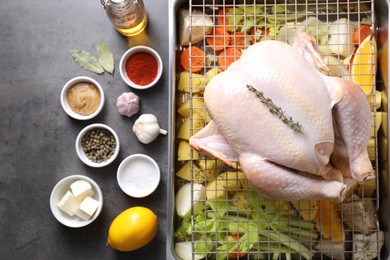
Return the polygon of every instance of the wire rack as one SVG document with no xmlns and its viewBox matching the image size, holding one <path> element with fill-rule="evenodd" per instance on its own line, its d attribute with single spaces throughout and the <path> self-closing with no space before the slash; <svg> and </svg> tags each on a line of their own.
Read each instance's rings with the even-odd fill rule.
<svg viewBox="0 0 390 260">
<path fill-rule="evenodd" d="M 356 185 L 348 192 L 346 201 L 340 204 L 330 200 L 279 201 L 267 198 L 251 188 L 238 163 L 229 168 L 221 162 L 187 148 L 187 157 L 179 158 L 176 163 L 177 180 L 176 191 L 186 183 L 191 184 L 191 216 L 184 218 L 176 217 L 176 242 L 191 241 L 192 259 L 365 259 L 380 258 L 380 249 L 383 243 L 383 236 L 376 215 L 379 206 L 378 179 L 360 185 Z M 376 55 L 376 45 L 373 31 L 368 40 L 368 51 L 360 49 L 362 64 L 351 71 L 354 56 L 364 40 L 362 35 L 355 38 L 360 44 L 342 41 L 353 38 L 355 29 L 365 25 L 375 29 L 374 1 L 268 1 L 264 2 L 246 1 L 190 1 L 188 6 L 182 7 L 188 10 L 191 21 L 198 19 L 212 19 L 214 34 L 207 26 L 190 28 L 193 38 L 195 33 L 204 32 L 201 38 L 188 45 L 197 47 L 204 51 L 202 55 L 190 52 L 188 73 L 189 89 L 185 90 L 179 88 L 177 98 L 177 152 L 182 153 L 184 149 L 180 146 L 188 141 L 188 137 L 202 129 L 210 120 L 203 102 L 202 92 L 209 79 L 221 70 L 225 70 L 232 60 L 236 60 L 245 49 L 256 42 L 270 39 L 283 41 L 292 44 L 298 32 L 308 32 L 314 39 L 325 62 L 331 70 L 330 75 L 345 78 L 356 81 L 366 93 L 371 105 L 372 115 L 372 136 L 368 148 L 374 171 L 378 172 L 378 159 L 377 130 L 380 126 L 380 102 L 375 85 Z M 187 237 L 178 234 L 184 225 L 182 221 L 188 221 Z M 207 197 L 199 197 L 195 195 L 202 192 L 204 186 L 207 191 Z M 204 61 L 198 66 L 191 61 L 200 58 Z M 184 51 L 188 47 L 178 44 L 178 52 Z M 237 51 L 226 52 L 227 46 Z M 188 111 L 183 112 L 185 105 L 187 101 Z M 177 68 L 178 76 L 183 68 Z M 376 216 L 367 221 L 368 216 Z"/>
</svg>

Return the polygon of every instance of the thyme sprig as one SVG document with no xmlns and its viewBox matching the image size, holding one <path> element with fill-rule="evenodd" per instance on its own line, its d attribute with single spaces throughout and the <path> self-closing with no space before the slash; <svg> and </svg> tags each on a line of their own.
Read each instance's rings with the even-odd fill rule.
<svg viewBox="0 0 390 260">
<path fill-rule="evenodd" d="M 299 122 L 295 122 L 292 118 L 293 117 L 287 117 L 284 111 L 279 106 L 275 105 L 271 99 L 265 97 L 263 92 L 256 89 L 251 85 L 248 84 L 246 85 L 248 89 L 249 90 L 255 93 L 258 98 L 259 98 L 261 103 L 262 103 L 269 108 L 270 113 L 276 115 L 284 123 L 290 127 L 294 131 L 299 133 L 303 133 L 304 128 Z"/>
</svg>

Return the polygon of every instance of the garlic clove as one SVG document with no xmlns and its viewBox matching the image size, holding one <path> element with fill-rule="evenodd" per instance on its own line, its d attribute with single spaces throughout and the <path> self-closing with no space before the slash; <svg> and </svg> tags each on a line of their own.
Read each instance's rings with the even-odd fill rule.
<svg viewBox="0 0 390 260">
<path fill-rule="evenodd" d="M 117 99 L 117 103 L 116 104 L 119 114 L 129 117 L 130 117 L 135 114 L 139 111 L 139 97 L 135 94 L 131 92 L 125 92 L 120 95 Z"/>
</svg>

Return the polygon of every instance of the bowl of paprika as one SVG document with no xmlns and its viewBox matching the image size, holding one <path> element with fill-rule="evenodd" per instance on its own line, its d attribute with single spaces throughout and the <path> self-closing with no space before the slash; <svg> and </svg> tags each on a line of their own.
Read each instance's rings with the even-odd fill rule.
<svg viewBox="0 0 390 260">
<path fill-rule="evenodd" d="M 157 83 L 160 78 L 162 74 L 163 66 L 161 58 L 157 52 L 153 49 L 149 47 L 145 46 L 135 46 L 126 51 L 121 58 L 119 66 L 120 74 L 124 82 L 131 87 L 137 89 L 146 89 L 151 87 Z"/>
</svg>

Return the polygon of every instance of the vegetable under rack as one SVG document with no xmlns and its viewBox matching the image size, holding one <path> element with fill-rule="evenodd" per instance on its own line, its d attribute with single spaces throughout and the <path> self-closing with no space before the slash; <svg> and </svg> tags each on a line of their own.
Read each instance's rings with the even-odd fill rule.
<svg viewBox="0 0 390 260">
<path fill-rule="evenodd" d="M 376 214 L 379 204 L 378 179 L 354 186 L 348 193 L 343 203 L 327 200 L 280 201 L 267 198 L 250 187 L 238 163 L 230 168 L 219 161 L 198 153 L 188 147 L 188 138 L 204 127 L 210 119 L 204 106 L 202 94 L 205 86 L 212 77 L 225 69 L 249 46 L 259 41 L 274 39 L 292 44 L 298 32 L 307 32 L 313 37 L 324 61 L 330 69 L 330 75 L 351 79 L 361 86 L 370 102 L 372 113 L 372 131 L 368 151 L 375 171 L 378 176 L 378 138 L 380 134 L 382 117 L 380 88 L 376 86 L 376 74 L 377 52 L 375 40 L 374 1 L 271 1 L 262 2 L 246 1 L 216 1 L 190 1 L 187 9 L 190 21 L 203 20 L 202 25 L 190 22 L 190 46 L 179 46 L 179 52 L 196 46 L 200 51 L 188 51 L 188 63 L 182 64 L 185 69 L 178 78 L 177 111 L 177 159 L 176 163 L 177 191 L 186 185 L 190 192 L 184 193 L 191 197 L 191 207 L 176 218 L 175 234 L 176 253 L 189 247 L 192 259 L 367 259 L 379 258 L 384 239 Z M 177 206 L 181 203 L 181 194 L 176 194 Z M 207 18 L 213 22 L 210 28 L 206 24 Z M 199 37 L 196 42 L 191 43 L 191 37 Z"/>
</svg>

